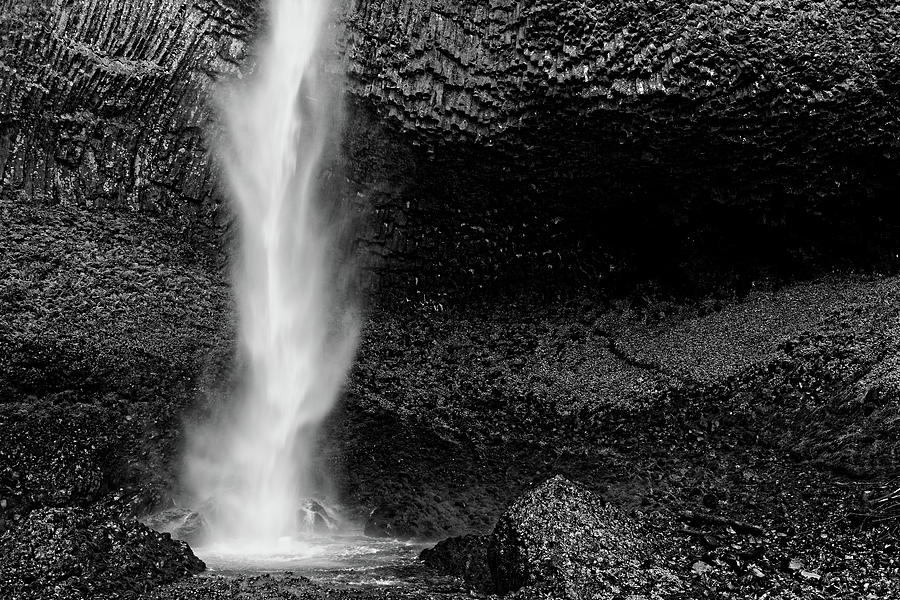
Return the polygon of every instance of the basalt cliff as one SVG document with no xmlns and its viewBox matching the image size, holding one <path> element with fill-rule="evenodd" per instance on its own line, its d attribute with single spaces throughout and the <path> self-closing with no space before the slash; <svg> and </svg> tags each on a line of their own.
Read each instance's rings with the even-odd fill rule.
<svg viewBox="0 0 900 600">
<path fill-rule="evenodd" d="M 347 107 L 343 139 L 329 170 L 342 196 L 360 212 L 359 248 L 376 280 L 408 292 L 480 285 L 498 279 L 567 276 L 596 281 L 630 268 L 675 271 L 693 285 L 725 264 L 827 262 L 889 243 L 897 222 L 895 198 L 900 179 L 900 7 L 886 0 L 736 0 L 586 3 L 573 1 L 353 0 L 335 5 L 334 49 L 329 70 L 344 77 Z M 0 6 L 0 183 L 21 201 L 119 208 L 168 215 L 190 234 L 225 227 L 231 220 L 217 187 L 217 167 L 207 144 L 215 132 L 214 83 L 253 68 L 250 41 L 263 16 L 258 3 L 233 0 L 4 0 Z"/>
</svg>

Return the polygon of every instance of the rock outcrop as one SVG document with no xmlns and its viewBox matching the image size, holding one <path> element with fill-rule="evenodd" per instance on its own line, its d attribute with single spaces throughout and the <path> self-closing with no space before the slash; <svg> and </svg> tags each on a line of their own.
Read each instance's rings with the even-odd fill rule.
<svg viewBox="0 0 900 600">
<path fill-rule="evenodd" d="M 110 516 L 77 508 L 46 508 L 32 511 L 25 520 L 0 538 L 0 597 L 23 600 L 47 598 L 51 590 L 54 598 L 67 599 L 91 599 L 105 594 L 144 593 L 160 584 L 203 571 L 206 567 L 192 552 L 186 543 L 172 540 L 169 535 L 155 532 L 135 521 L 122 521 Z"/>
<path fill-rule="evenodd" d="M 545 482 L 516 501 L 499 520 L 491 536 L 488 552 L 488 561 L 497 593 L 503 594 L 530 587 L 557 597 L 576 599 L 617 597 L 623 594 L 653 597 L 664 591 L 676 591 L 679 580 L 667 569 L 650 565 L 653 554 L 640 535 L 638 525 L 632 518 L 610 506 L 604 506 L 599 497 L 558 475 Z"/>
<path fill-rule="evenodd" d="M 316 501 L 311 499 L 307 499 L 302 502 L 298 512 L 298 519 L 304 529 L 309 532 L 321 534 L 328 534 L 339 529 L 340 523 L 338 519 L 330 513 L 323 505 Z"/>
<path fill-rule="evenodd" d="M 342 157 L 328 169 L 342 171 L 350 181 L 345 193 L 367 213 L 359 234 L 361 247 L 379 275 L 416 285 L 410 270 L 433 287 L 453 279 L 482 281 L 502 274 L 576 272 L 593 279 L 609 275 L 610 262 L 599 247 L 623 252 L 648 234 L 673 244 L 689 235 L 714 246 L 724 240 L 740 248 L 798 247 L 810 235 L 826 245 L 853 244 L 853 231 L 880 227 L 898 186 L 900 123 L 900 8 L 888 1 L 726 0 L 590 4 L 571 1 L 357 0 L 336 6 L 337 46 L 334 70 L 345 70 L 349 106 Z M 0 4 L 0 25 L 6 48 L 0 59 L 0 181 L 5 192 L 18 191 L 25 201 L 61 202 L 162 212 L 180 220 L 186 229 L 229 221 L 215 188 L 216 174 L 205 140 L 213 134 L 210 94 L 216 82 L 248 67 L 248 41 L 259 26 L 259 4 L 219 0 L 166 0 L 151 4 L 127 0 L 88 2 L 5 0 Z M 734 241 L 728 230 L 742 230 L 746 236 Z"/>
<path fill-rule="evenodd" d="M 143 523 L 155 531 L 168 534 L 176 540 L 181 540 L 190 544 L 202 544 L 209 532 L 209 524 L 205 516 L 198 512 L 184 508 L 174 507 L 150 515 L 142 519 Z"/>
</svg>

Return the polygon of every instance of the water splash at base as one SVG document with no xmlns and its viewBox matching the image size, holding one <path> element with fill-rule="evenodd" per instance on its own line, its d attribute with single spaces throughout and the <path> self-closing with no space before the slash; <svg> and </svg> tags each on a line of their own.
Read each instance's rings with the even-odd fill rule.
<svg viewBox="0 0 900 600">
<path fill-rule="evenodd" d="M 232 546 L 211 545 L 195 549 L 195 553 L 206 563 L 211 575 L 221 576 L 292 572 L 331 587 L 400 587 L 404 588 L 429 587 L 434 575 L 425 572 L 422 565 L 417 559 L 418 555 L 427 545 L 384 539 L 368 538 L 358 532 L 329 536 L 306 538 L 302 540 L 283 540 L 280 548 L 266 548 L 264 552 L 238 551 Z"/>
</svg>

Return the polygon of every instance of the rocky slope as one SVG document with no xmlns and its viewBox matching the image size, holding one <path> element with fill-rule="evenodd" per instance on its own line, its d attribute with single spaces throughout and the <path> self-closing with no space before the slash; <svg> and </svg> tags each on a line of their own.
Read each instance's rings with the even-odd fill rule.
<svg viewBox="0 0 900 600">
<path fill-rule="evenodd" d="M 508 506 L 535 484 L 557 474 L 576 481 L 649 529 L 648 536 L 669 546 L 664 564 L 691 586 L 691 597 L 742 597 L 778 593 L 839 598 L 864 589 L 874 598 L 889 597 L 896 579 L 896 509 L 874 501 L 897 487 L 897 422 L 900 406 L 894 367 L 899 346 L 897 278 L 844 275 L 782 286 L 762 282 L 740 297 L 688 301 L 602 296 L 589 289 L 561 294 L 370 305 L 357 363 L 342 402 L 326 425 L 318 460 L 351 518 L 377 533 L 436 540 L 452 535 L 489 533 Z M 216 265 L 193 259 L 191 244 L 165 223 L 71 207 L 42 208 L 11 202 L 3 204 L 1 271 L 13 292 L 0 315 L 4 366 L 0 378 L 0 529 L 14 533 L 36 511 L 103 504 L 128 515 L 169 507 L 178 494 L 179 455 L 184 428 L 227 394 L 232 340 L 227 322 L 228 290 Z M 239 588 L 264 597 L 267 589 L 297 590 L 298 597 L 321 597 L 327 590 L 301 582 L 203 580 L 167 588 L 172 597 L 225 597 Z M 74 245 L 64 261 L 46 248 Z M 818 579 L 788 567 L 794 559 Z M 750 523 L 755 529 L 733 528 L 733 522 Z"/>
</svg>

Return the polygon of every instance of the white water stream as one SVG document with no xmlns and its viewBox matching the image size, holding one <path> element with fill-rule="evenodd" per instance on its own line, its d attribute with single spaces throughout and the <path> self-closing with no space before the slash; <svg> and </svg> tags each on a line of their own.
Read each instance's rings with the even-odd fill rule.
<svg viewBox="0 0 900 600">
<path fill-rule="evenodd" d="M 341 287 L 341 267 L 335 250 L 340 229 L 332 210 L 323 211 L 321 161 L 340 103 L 335 84 L 324 76 L 322 54 L 327 42 L 328 0 L 269 0 L 268 30 L 257 46 L 255 71 L 246 79 L 228 83 L 221 91 L 221 113 L 225 134 L 219 149 L 240 231 L 239 255 L 234 272 L 243 385 L 227 415 L 191 434 L 184 481 L 195 500 L 208 508 L 209 548 L 220 556 L 306 556 L 313 552 L 300 503 L 314 494 L 310 458 L 317 427 L 334 404 L 355 352 L 357 325 Z"/>
</svg>

